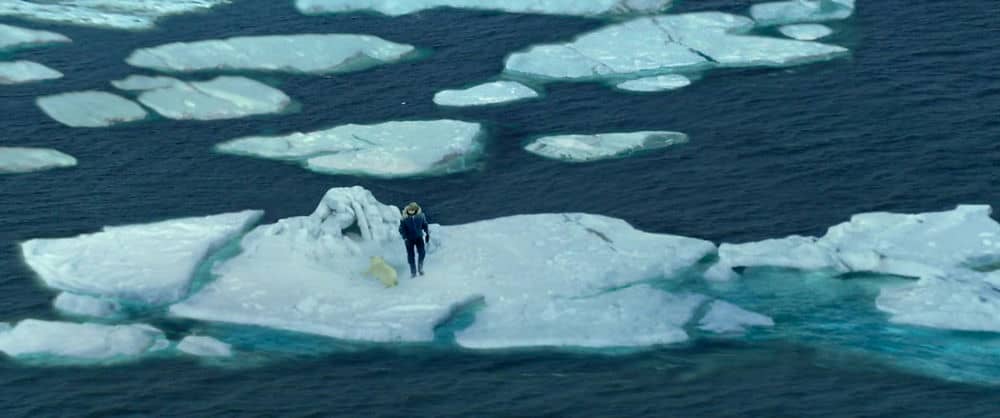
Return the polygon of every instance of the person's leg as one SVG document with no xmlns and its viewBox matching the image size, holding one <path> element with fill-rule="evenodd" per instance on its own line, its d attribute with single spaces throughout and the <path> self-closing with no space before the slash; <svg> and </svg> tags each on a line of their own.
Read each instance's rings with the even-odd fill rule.
<svg viewBox="0 0 1000 418">
<path fill-rule="evenodd" d="M 424 240 L 418 240 L 415 242 L 418 255 L 419 259 L 418 260 L 418 270 L 419 274 L 423 275 L 423 268 L 422 268 L 424 261 L 426 253 L 425 243 Z"/>
<path fill-rule="evenodd" d="M 413 241 L 409 240 L 405 240 L 405 242 L 407 253 L 407 257 L 411 273 L 411 277 L 416 276 L 416 272 L 417 272 L 414 258 L 414 247 L 415 245 Z"/>
</svg>

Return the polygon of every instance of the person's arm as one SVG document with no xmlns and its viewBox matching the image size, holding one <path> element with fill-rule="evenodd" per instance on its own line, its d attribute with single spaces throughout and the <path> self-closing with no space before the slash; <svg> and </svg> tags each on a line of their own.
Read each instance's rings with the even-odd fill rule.
<svg viewBox="0 0 1000 418">
<path fill-rule="evenodd" d="M 426 216 L 424 216 L 422 224 L 422 228 L 426 236 L 425 241 L 427 243 L 429 243 L 430 239 L 429 227 L 429 223 L 426 218 Z"/>
<path fill-rule="evenodd" d="M 398 231 L 399 234 L 401 238 L 405 239 L 404 228 L 404 219 L 401 219 L 399 224 Z"/>
</svg>

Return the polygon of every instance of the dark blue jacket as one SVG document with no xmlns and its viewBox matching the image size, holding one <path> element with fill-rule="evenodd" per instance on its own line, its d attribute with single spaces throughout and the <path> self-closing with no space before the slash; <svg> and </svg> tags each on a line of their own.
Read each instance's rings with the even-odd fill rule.
<svg viewBox="0 0 1000 418">
<path fill-rule="evenodd" d="M 419 241 L 424 239 L 423 232 L 426 232 L 429 236 L 429 226 L 424 214 L 422 211 L 412 216 L 405 216 L 400 220 L 399 233 L 406 240 Z"/>
</svg>

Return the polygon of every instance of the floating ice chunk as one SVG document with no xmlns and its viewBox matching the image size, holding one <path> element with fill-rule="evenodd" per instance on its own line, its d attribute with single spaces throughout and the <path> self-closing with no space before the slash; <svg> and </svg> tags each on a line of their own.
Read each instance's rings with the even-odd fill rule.
<svg viewBox="0 0 1000 418">
<path fill-rule="evenodd" d="M 77 161 L 74 157 L 53 149 L 35 148 L 0 147 L 0 173 L 21 173 L 45 170 L 54 168 L 71 167 L 76 165 Z"/>
<path fill-rule="evenodd" d="M 754 4 L 750 9 L 750 14 L 760 26 L 782 25 L 796 23 L 845 19 L 853 14 L 855 0 L 791 0 L 784 1 Z"/>
<path fill-rule="evenodd" d="M 747 327 L 771 327 L 775 325 L 772 319 L 764 315 L 746 310 L 730 303 L 720 300 L 716 300 L 711 303 L 708 311 L 699 322 L 699 328 L 703 330 L 715 333 L 744 333 Z"/>
<path fill-rule="evenodd" d="M 174 78 L 158 76 L 153 77 L 138 75 L 133 75 L 120 80 L 110 82 L 117 89 L 129 91 L 143 91 L 171 87 L 182 82 Z"/>
<path fill-rule="evenodd" d="M 399 121 L 370 125 L 345 125 L 321 131 L 273 137 L 252 137 L 237 139 L 219 145 L 215 148 L 223 153 L 300 162 L 308 169 L 322 173 L 363 175 L 389 177 L 442 174 L 470 169 L 481 152 L 484 132 L 480 124 L 451 120 L 431 121 Z"/>
<path fill-rule="evenodd" d="M 496 300 L 495 304 L 479 313 L 471 326 L 456 333 L 456 343 L 467 348 L 486 349 L 541 346 L 560 347 L 566 346 L 596 348 L 609 347 L 635 347 L 682 342 L 689 338 L 682 327 L 691 319 L 694 312 L 706 299 L 700 295 L 673 295 L 643 284 L 625 289 L 602 294 L 593 297 L 566 299 L 561 298 L 531 297 Z"/>
<path fill-rule="evenodd" d="M 564 135 L 544 137 L 538 139 L 527 145 L 525 150 L 544 157 L 571 162 L 585 162 L 617 157 L 637 152 L 653 150 L 687 142 L 688 138 L 685 134 L 677 132 L 661 131 L 645 131 L 630 133 L 614 133 L 587 135 Z"/>
<path fill-rule="evenodd" d="M 205 10 L 220 4 L 228 3 L 230 0 L 146 0 L 138 1 L 104 0 L 6 0 L 0 6 L 0 16 L 9 16 L 53 22 L 106 28 L 135 30 L 152 28 L 158 18 L 169 15 L 188 13 L 200 10 Z"/>
<path fill-rule="evenodd" d="M 196 268 L 208 254 L 240 234 L 259 219 L 261 211 L 244 211 L 204 217 L 179 219 L 141 225 L 106 227 L 100 232 L 61 239 L 34 239 L 21 244 L 22 253 L 26 262 L 48 286 L 66 291 L 155 304 L 162 304 L 178 300 L 186 294 Z"/>
<path fill-rule="evenodd" d="M 511 81 L 498 81 L 479 85 L 463 90 L 447 90 L 439 92 L 434 96 L 434 103 L 444 106 L 472 106 L 505 103 L 520 100 L 539 97 L 538 93 L 532 89 L 520 83 Z"/>
<path fill-rule="evenodd" d="M 206 357 L 228 357 L 232 355 L 231 346 L 216 339 L 204 336 L 187 336 L 181 340 L 177 346 L 178 350 L 195 356 Z"/>
<path fill-rule="evenodd" d="M 787 25 L 779 27 L 779 31 L 784 35 L 790 38 L 806 41 L 811 41 L 826 37 L 832 34 L 833 30 L 826 26 L 819 24 L 795 24 L 793 25 Z"/>
<path fill-rule="evenodd" d="M 137 97 L 140 102 L 167 118 L 179 120 L 212 120 L 240 118 L 255 115 L 278 113 L 282 111 L 291 103 L 291 99 L 281 91 L 256 81 L 242 77 L 225 76 L 202 82 L 177 82 L 161 88 L 152 88 L 151 86 L 166 82 L 164 78 L 139 82 L 133 79 L 123 83 L 128 87 L 150 87 Z"/>
<path fill-rule="evenodd" d="M 683 75 L 675 74 L 670 74 L 661 76 L 642 78 L 623 82 L 616 85 L 616 88 L 627 91 L 642 92 L 654 92 L 679 89 L 687 86 L 691 84 L 691 80 Z"/>
<path fill-rule="evenodd" d="M 46 66 L 35 62 L 21 60 L 13 62 L 0 62 L 0 85 L 7 84 L 15 84 L 55 79 L 63 77 L 62 73 Z"/>
<path fill-rule="evenodd" d="M 990 217 L 990 206 L 962 205 L 952 211 L 917 214 L 868 213 L 852 216 L 851 221 L 830 228 L 825 236 L 820 239 L 794 236 L 789 238 L 734 245 L 723 244 L 719 249 L 720 261 L 734 267 L 759 266 L 776 266 L 810 270 L 829 269 L 841 272 L 871 272 L 913 277 L 941 276 L 955 268 L 965 268 L 991 264 L 1000 261 L 1000 248 L 987 244 L 980 238 L 979 233 L 1000 234 L 1000 225 Z"/>
<path fill-rule="evenodd" d="M 25 319 L 10 330 L 0 333 L 0 350 L 13 357 L 38 356 L 52 356 L 77 360 L 92 361 L 121 360 L 138 356 L 165 348 L 169 344 L 160 330 L 145 324 L 119 325 L 82 324 Z"/>
<path fill-rule="evenodd" d="M 0 50 L 25 48 L 54 43 L 64 43 L 71 42 L 70 38 L 57 33 L 46 31 L 28 29 L 2 24 L 0 24 Z M 1 11 L 4 6 L 0 6 Z"/>
<path fill-rule="evenodd" d="M 990 282 L 988 274 L 965 270 L 956 270 L 943 275 L 925 277 L 911 285 L 883 287 L 876 302 L 877 308 L 891 314 L 893 322 L 937 328 L 970 331 L 1000 332 L 1000 287 Z"/>
<path fill-rule="evenodd" d="M 410 56 L 416 49 L 411 45 L 395 43 L 370 35 L 342 34 L 304 34 L 298 35 L 239 37 L 220 40 L 208 40 L 189 43 L 174 43 L 136 50 L 126 60 L 130 65 L 163 71 L 246 70 L 312 73 L 316 74 L 355 71 L 383 64 L 397 62 Z"/>
<path fill-rule="evenodd" d="M 36 99 L 36 103 L 48 116 L 65 125 L 72 127 L 104 127 L 143 119 L 147 116 L 147 112 L 134 102 L 113 94 L 97 91 L 85 91 L 46 96 Z"/>
<path fill-rule="evenodd" d="M 311 217 L 291 218 L 255 229 L 241 241 L 242 253 L 216 266 L 217 279 L 169 310 L 172 315 L 187 318 L 259 325 L 354 340 L 377 341 L 428 341 L 434 338 L 435 327 L 472 302 L 483 301 L 478 314 L 496 324 L 504 320 L 523 325 L 523 317 L 492 313 L 493 308 L 503 311 L 519 300 L 586 299 L 613 289 L 654 278 L 675 276 L 715 251 L 712 243 L 681 237 L 644 233 L 619 220 L 594 215 L 568 214 L 517 216 L 454 226 L 431 226 L 433 239 L 425 268 L 427 275 L 412 280 L 402 279 L 399 286 L 389 289 L 365 276 L 370 256 L 381 255 L 404 276 L 407 270 L 395 231 L 400 214 L 395 207 L 381 205 L 364 189 L 332 189 Z M 538 329 L 524 328 L 520 336 L 511 324 L 509 337 L 518 341 L 539 341 Z"/>
<path fill-rule="evenodd" d="M 581 36 L 571 43 L 534 46 L 523 52 L 513 53 L 505 62 L 506 72 L 541 79 L 593 80 L 598 79 L 616 80 L 641 78 L 687 70 L 699 70 L 721 67 L 786 66 L 831 59 L 848 52 L 845 48 L 824 44 L 741 34 L 753 27 L 753 21 L 744 17 L 716 12 L 697 13 L 640 18 L 603 28 Z"/>
<path fill-rule="evenodd" d="M 65 292 L 61 292 L 54 301 L 54 306 L 57 310 L 71 315 L 101 318 L 107 318 L 115 316 L 119 310 L 118 304 L 110 300 Z"/>
<path fill-rule="evenodd" d="M 434 8 L 445 7 L 482 10 L 492 10 L 516 13 L 548 14 L 590 16 L 656 13 L 666 10 L 671 4 L 673 0 L 589 0 L 585 1 L 573 0 L 411 0 L 404 1 L 395 0 L 296 0 L 296 6 L 303 14 L 337 13 L 359 11 L 373 11 L 384 15 L 397 16 Z"/>
</svg>

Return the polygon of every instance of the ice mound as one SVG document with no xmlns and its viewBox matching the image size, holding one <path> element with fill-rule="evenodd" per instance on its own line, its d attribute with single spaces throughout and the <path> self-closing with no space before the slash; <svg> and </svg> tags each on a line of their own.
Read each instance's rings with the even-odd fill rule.
<svg viewBox="0 0 1000 418">
<path fill-rule="evenodd" d="M 430 121 L 396 121 L 370 125 L 349 124 L 325 130 L 307 133 L 299 132 L 283 136 L 242 138 L 219 144 L 215 149 L 224 153 L 298 162 L 310 170 L 323 173 L 364 175 L 383 177 L 395 177 L 442 174 L 471 169 L 482 150 L 481 143 L 485 136 L 483 128 L 479 124 L 452 120 Z"/>
<path fill-rule="evenodd" d="M 665 131 L 643 131 L 630 133 L 612 133 L 588 135 L 565 135 L 542 137 L 524 147 L 527 151 L 544 157 L 571 162 L 585 162 L 617 157 L 639 152 L 653 150 L 687 142 L 688 138 L 684 133 Z"/>
<path fill-rule="evenodd" d="M 630 21 L 605 27 L 578 37 L 575 41 L 563 44 L 538 45 L 509 56 L 505 64 L 507 73 L 545 80 L 557 79 L 574 80 L 606 80 L 617 81 L 648 77 L 677 72 L 725 67 L 788 66 L 831 59 L 849 52 L 841 47 L 810 42 L 746 35 L 742 34 L 754 27 L 754 22 L 746 17 L 716 12 L 697 13 L 638 18 Z"/>
<path fill-rule="evenodd" d="M 804 22 L 810 22 L 845 19 L 853 14 L 855 0 L 791 0 L 784 1 L 754 4 L 750 9 L 750 14 L 757 23 L 761 26 L 783 25 Z"/>
<path fill-rule="evenodd" d="M 114 85 L 142 91 L 138 97 L 139 102 L 167 118 L 178 120 L 209 120 L 232 119 L 256 115 L 278 113 L 286 109 L 291 103 L 291 99 L 281 91 L 262 83 L 244 77 L 224 76 L 207 81 L 195 82 L 184 82 L 163 77 L 152 78 L 148 77 L 138 78 L 131 77 L 114 83 Z"/>
<path fill-rule="evenodd" d="M 520 83 L 511 81 L 499 81 L 478 85 L 464 90 L 447 90 L 439 92 L 433 98 L 434 103 L 444 106 L 473 106 L 498 104 L 539 97 L 538 93 L 532 89 Z"/>
<path fill-rule="evenodd" d="M 0 147 L 0 174 L 7 173 L 22 173 L 45 170 L 54 168 L 71 167 L 76 165 L 77 161 L 74 157 L 56 150 L 40 148 Z"/>
<path fill-rule="evenodd" d="M 626 81 L 618 84 L 614 87 L 621 90 L 637 92 L 654 92 L 679 89 L 687 86 L 691 84 L 691 80 L 687 77 L 677 74 L 669 74 L 661 76 L 649 77 Z"/>
<path fill-rule="evenodd" d="M 600 316 L 610 325 L 650 331 L 642 337 L 614 342 L 613 346 L 679 338 L 672 325 L 654 325 L 647 319 L 640 325 L 622 322 L 639 312 L 672 313 L 682 309 L 662 303 L 685 301 L 649 290 L 652 296 L 637 296 L 643 289 L 600 296 L 609 291 L 655 278 L 676 276 L 715 250 L 713 244 L 701 240 L 639 232 L 623 221 L 600 216 L 577 214 L 524 215 L 453 226 L 431 226 L 432 242 L 425 270 L 428 275 L 413 279 L 402 279 L 398 287 L 387 289 L 365 274 L 371 256 L 382 256 L 405 277 L 404 250 L 396 231 L 400 214 L 395 207 L 382 205 L 364 188 L 331 189 L 312 216 L 287 219 L 258 228 L 246 235 L 241 243 L 242 253 L 215 266 L 216 279 L 187 299 L 170 307 L 171 315 L 187 318 L 258 325 L 353 340 L 374 341 L 432 341 L 435 328 L 472 303 L 482 302 L 476 318 L 486 318 L 491 326 L 509 329 L 508 338 L 514 341 L 539 341 L 545 326 L 525 327 L 522 316 L 503 314 L 521 302 L 526 309 L 550 301 L 565 313 L 576 307 L 614 307 L 614 301 L 638 300 L 659 305 L 639 307 L 625 314 L 601 313 L 567 315 L 560 325 L 579 330 Z M 610 341 L 628 332 L 616 327 L 602 337 L 594 330 L 587 342 Z M 467 344 L 476 344 L 475 333 L 465 335 Z M 582 338 L 566 343 L 585 342 Z"/>
<path fill-rule="evenodd" d="M 29 240 L 21 244 L 22 253 L 26 262 L 48 286 L 70 292 L 156 304 L 172 303 L 186 295 L 197 265 L 213 251 L 240 234 L 259 219 L 261 211 L 245 211 L 204 217 L 178 219 L 141 225 L 106 227 L 100 232 L 70 238 Z"/>
<path fill-rule="evenodd" d="M 54 301 L 54 306 L 57 310 L 70 315 L 100 318 L 109 318 L 115 316 L 118 312 L 120 308 L 118 304 L 113 301 L 84 295 L 80 295 L 66 292 L 61 292 Z"/>
<path fill-rule="evenodd" d="M 181 340 L 177 346 L 179 351 L 192 355 L 202 357 L 228 357 L 232 355 L 231 346 L 216 339 L 210 337 L 200 336 L 187 336 Z"/>
<path fill-rule="evenodd" d="M 72 127 L 106 127 L 121 123 L 136 121 L 143 119 L 147 116 L 147 112 L 134 102 L 113 94 L 97 91 L 85 91 L 46 96 L 36 99 L 36 103 L 48 116 L 65 125 Z"/>
<path fill-rule="evenodd" d="M 119 325 L 83 324 L 25 319 L 8 331 L 0 332 L 0 350 L 12 357 L 28 357 L 49 356 L 73 360 L 94 361 L 120 360 L 134 357 L 165 348 L 169 345 L 162 332 L 156 328 L 143 324 Z"/>
<path fill-rule="evenodd" d="M 477 315 L 474 324 L 456 334 L 456 343 L 467 348 L 484 349 L 545 346 L 554 347 L 568 346 L 594 348 L 619 347 L 634 347 L 683 342 L 689 337 L 682 327 L 690 321 L 695 311 L 705 300 L 704 295 L 674 295 L 642 284 L 632 287 L 591 297 L 571 298 L 533 297 L 529 295 L 510 299 L 502 298 L 494 301 L 492 306 Z"/>
<path fill-rule="evenodd" d="M 45 21 L 115 29 L 139 30 L 152 28 L 158 18 L 169 15 L 182 14 L 206 9 L 229 2 L 229 0 L 144 0 L 138 1 L 104 0 L 5 0 L 0 6 L 0 16 L 8 16 Z"/>
<path fill-rule="evenodd" d="M 209 40 L 187 43 L 174 43 L 136 50 L 125 60 L 131 65 L 155 70 L 184 72 L 195 71 L 240 70 L 293 72 L 318 74 L 327 73 L 355 71 L 375 66 L 399 61 L 411 55 L 415 50 L 414 46 L 390 42 L 375 36 L 348 34 L 303 34 L 298 35 L 239 37 L 220 40 Z"/>
<path fill-rule="evenodd" d="M 12 62 L 0 62 L 0 85 L 7 84 L 16 84 L 46 80 L 57 79 L 63 77 L 62 73 L 46 66 L 35 62 L 21 60 Z"/>
<path fill-rule="evenodd" d="M 747 327 L 757 326 L 760 327 L 769 327 L 774 326 L 773 320 L 767 316 L 746 310 L 730 303 L 720 300 L 715 300 L 711 304 L 707 313 L 703 316 L 699 322 L 699 328 L 706 331 L 717 333 L 741 333 L 745 332 Z"/>
<path fill-rule="evenodd" d="M 0 24 L 0 50 L 15 49 L 25 48 L 54 43 L 64 43 L 71 42 L 70 38 L 57 33 L 46 31 L 27 29 L 9 25 Z M 2 11 L 4 6 L 0 5 Z"/>
<path fill-rule="evenodd" d="M 826 37 L 832 34 L 833 30 L 826 26 L 819 24 L 795 24 L 778 27 L 779 32 L 790 38 L 806 41 L 811 41 Z"/>
<path fill-rule="evenodd" d="M 722 244 L 719 249 L 720 263 L 712 268 L 729 270 L 733 267 L 771 266 L 808 270 L 826 270 L 839 273 L 866 272 L 918 278 L 916 282 L 905 285 L 883 287 L 877 301 L 877 308 L 893 315 L 894 322 L 948 329 L 1000 332 L 1000 282 L 993 274 L 979 270 L 993 268 L 1000 262 L 1000 225 L 990 217 L 990 206 L 962 205 L 951 211 L 914 214 L 870 213 L 855 215 L 850 221 L 830 228 L 822 238 L 796 236 L 745 244 Z"/>
<path fill-rule="evenodd" d="M 386 15 L 395 16 L 413 13 L 428 9 L 444 7 L 483 10 L 491 10 L 515 13 L 550 14 L 565 15 L 592 16 L 655 13 L 666 10 L 671 4 L 672 0 L 536 0 L 411 0 L 404 1 L 396 0 L 296 0 L 296 6 L 302 13 L 309 14 L 336 13 L 360 11 L 372 11 Z"/>
</svg>

